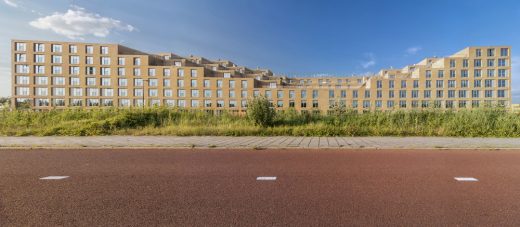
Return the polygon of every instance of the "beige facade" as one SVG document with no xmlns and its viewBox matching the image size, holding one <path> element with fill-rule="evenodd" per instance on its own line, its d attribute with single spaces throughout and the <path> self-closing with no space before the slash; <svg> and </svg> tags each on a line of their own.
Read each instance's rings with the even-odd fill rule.
<svg viewBox="0 0 520 227">
<path fill-rule="evenodd" d="M 212 61 L 196 56 L 182 57 L 171 53 L 149 54 L 116 44 L 12 40 L 12 75 L 13 107 L 29 106 L 34 109 L 87 108 L 97 108 L 107 106 L 124 107 L 157 105 L 191 109 L 224 110 L 235 112 L 245 112 L 247 99 L 253 96 L 263 95 L 269 98 L 276 109 L 294 108 L 301 111 L 326 113 L 333 106 L 343 106 L 361 111 L 380 110 L 434 108 L 473 108 L 488 105 L 511 106 L 511 47 L 504 46 L 468 47 L 448 57 L 436 58 L 427 58 L 418 63 L 399 69 L 385 69 L 372 76 L 352 77 L 291 78 L 273 75 L 269 69 L 251 69 L 226 61 Z"/>
</svg>

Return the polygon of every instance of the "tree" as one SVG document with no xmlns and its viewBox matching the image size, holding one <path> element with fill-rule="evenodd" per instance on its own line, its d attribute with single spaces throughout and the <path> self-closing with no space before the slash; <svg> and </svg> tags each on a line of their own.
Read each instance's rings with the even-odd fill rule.
<svg viewBox="0 0 520 227">
<path fill-rule="evenodd" d="M 259 96 L 248 100 L 247 115 L 248 119 L 249 119 L 256 125 L 264 127 L 272 126 L 274 122 L 275 116 L 276 114 L 274 110 L 271 106 L 271 104 L 267 98 L 263 96 Z"/>
</svg>

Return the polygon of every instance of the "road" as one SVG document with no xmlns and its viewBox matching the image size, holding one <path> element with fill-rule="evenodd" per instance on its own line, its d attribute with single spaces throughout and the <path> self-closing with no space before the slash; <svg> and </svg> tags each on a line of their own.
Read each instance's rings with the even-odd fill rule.
<svg viewBox="0 0 520 227">
<path fill-rule="evenodd" d="M 296 226 L 520 226 L 520 150 L 302 150 L 290 149 L 285 150 L 153 149 L 58 149 L 54 150 L 0 150 L 0 226 Z M 47 176 L 69 176 L 55 181 L 39 179 Z M 456 181 L 454 177 L 472 177 L 479 181 Z M 276 180 L 257 180 L 257 177 L 276 177 Z"/>
</svg>

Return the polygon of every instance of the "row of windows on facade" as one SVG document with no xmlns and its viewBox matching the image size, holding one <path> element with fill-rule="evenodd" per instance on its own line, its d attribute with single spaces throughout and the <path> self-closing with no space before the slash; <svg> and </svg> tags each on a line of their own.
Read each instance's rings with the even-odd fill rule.
<svg viewBox="0 0 520 227">
<path fill-rule="evenodd" d="M 498 65 L 499 67 L 509 66 L 509 62 L 507 58 L 501 58 L 497 59 L 485 59 L 487 63 L 487 67 L 494 67 Z M 473 67 L 483 67 L 482 60 L 483 59 L 473 59 Z M 462 59 L 462 67 L 464 68 L 468 68 L 469 66 L 469 59 Z M 450 59 L 450 68 L 455 68 L 457 64 L 455 63 L 458 62 L 454 59 Z M 494 64 L 497 63 L 499 64 Z"/>
<path fill-rule="evenodd" d="M 33 43 L 33 52 L 45 52 L 45 44 L 41 43 Z M 15 51 L 27 51 L 27 44 L 23 42 L 16 42 L 15 47 Z M 61 53 L 63 49 L 63 44 L 51 44 L 51 48 L 52 52 Z M 94 46 L 90 45 L 85 45 L 85 53 L 90 54 L 94 54 Z M 109 54 L 109 46 L 100 46 L 99 54 Z M 69 45 L 69 53 L 78 53 L 78 46 L 73 44 Z M 500 56 L 509 56 L 509 48 L 500 48 Z M 491 57 L 495 56 L 495 48 L 487 48 L 487 57 Z M 475 49 L 475 57 L 482 57 L 482 49 L 478 48 L 479 49 Z"/>
<path fill-rule="evenodd" d="M 385 103 L 387 108 L 426 108 L 430 107 L 441 108 L 453 108 L 457 106 L 460 108 L 467 108 L 470 103 L 472 107 L 481 107 L 482 100 L 432 100 L 414 100 L 410 101 L 402 100 L 397 101 L 391 100 L 384 101 L 380 100 L 372 101 L 366 100 L 362 101 L 361 106 L 357 100 L 352 101 L 349 106 L 345 101 L 338 102 L 334 100 L 329 100 L 328 107 L 330 110 L 336 106 L 355 108 L 361 107 L 366 109 L 372 107 L 372 105 L 376 108 L 382 108 Z M 205 100 L 201 102 L 198 100 L 164 100 L 164 102 L 158 99 L 145 100 L 139 99 L 118 99 L 119 106 L 124 107 L 130 107 L 133 102 L 133 106 L 142 106 L 147 102 L 153 106 L 160 106 L 163 102 L 165 106 L 173 107 L 175 106 L 183 108 L 191 107 L 192 108 L 212 108 L 213 104 L 212 100 Z M 86 99 L 85 106 L 114 106 L 114 99 Z M 236 100 L 231 100 L 226 103 L 224 100 L 217 100 L 214 107 L 221 108 L 234 108 L 238 107 Z M 299 103 L 300 108 L 319 108 L 319 104 L 317 100 L 313 100 L 309 105 L 304 100 Z M 493 100 L 483 100 L 486 106 L 498 105 L 503 106 L 508 105 L 508 101 L 502 100 L 495 101 Z M 38 107 L 45 107 L 50 106 L 49 99 L 34 99 L 34 105 Z M 71 106 L 83 106 L 83 99 L 70 99 L 69 101 Z M 52 99 L 54 106 L 65 106 L 65 99 Z M 284 102 L 278 101 L 275 106 L 271 101 L 271 106 L 280 108 L 284 108 Z M 240 107 L 247 108 L 247 100 L 240 100 Z M 30 102 L 29 99 L 18 98 L 16 103 Z M 296 101 L 290 101 L 287 107 L 292 108 L 296 107 Z"/>
<path fill-rule="evenodd" d="M 485 87 L 494 87 L 496 82 L 499 87 L 507 87 L 508 83 L 508 79 L 483 79 L 485 80 L 475 79 L 472 82 L 474 87 L 482 87 L 483 81 Z M 85 85 L 90 86 L 111 86 L 113 78 L 103 78 L 87 77 L 85 81 Z M 147 80 L 136 78 L 133 81 L 133 86 L 144 86 L 144 82 L 147 81 L 149 87 L 155 87 L 159 86 L 160 79 L 149 79 Z M 448 88 L 457 88 L 457 80 L 435 80 L 435 88 L 444 88 L 446 82 Z M 16 76 L 16 85 L 30 85 L 30 76 Z M 49 81 L 47 76 L 36 76 L 34 79 L 34 84 L 39 85 L 49 85 Z M 66 85 L 66 81 L 65 77 L 52 77 L 52 85 L 59 85 L 61 86 Z M 80 86 L 80 78 L 76 77 L 70 77 L 68 84 L 72 86 Z M 117 81 L 118 86 L 124 87 L 129 85 L 127 78 L 118 78 Z M 460 88 L 469 88 L 470 80 L 460 80 Z M 162 79 L 162 87 L 171 87 L 171 79 Z M 185 87 L 185 80 L 181 79 L 178 79 L 176 84 L 179 89 Z M 229 80 L 227 86 L 229 89 L 237 88 L 235 80 Z M 194 88 L 198 87 L 199 80 L 193 79 L 189 81 L 190 83 L 190 87 Z M 224 88 L 224 80 L 216 80 L 216 88 Z M 424 80 L 424 88 L 432 88 L 432 80 Z M 211 87 L 211 80 L 204 79 L 203 82 L 203 87 L 207 88 Z M 399 87 L 402 89 L 408 87 L 408 81 L 402 80 Z M 376 89 L 383 89 L 383 82 L 379 79 L 376 83 Z M 248 81 L 246 80 L 240 81 L 241 88 L 248 88 Z M 412 80 L 412 88 L 419 88 L 419 80 Z M 390 80 L 388 84 L 388 88 L 393 89 L 395 88 L 395 80 Z"/>
<path fill-rule="evenodd" d="M 20 42 L 16 42 L 15 45 L 15 51 L 23 52 L 27 51 L 27 43 Z M 47 46 L 43 43 L 34 43 L 33 46 L 33 51 L 36 52 L 45 52 L 45 46 Z M 63 45 L 61 44 L 50 44 L 51 46 L 51 52 L 56 53 L 62 53 L 63 51 Z M 99 49 L 99 53 L 104 55 L 109 54 L 109 47 L 107 46 L 100 46 Z M 73 45 L 69 45 L 69 53 L 73 54 L 78 53 L 78 47 L 79 46 L 71 44 Z M 92 45 L 86 45 L 85 48 L 85 53 L 88 54 L 94 54 L 94 46 Z"/>
<path fill-rule="evenodd" d="M 15 73 L 22 74 L 30 74 L 30 65 L 15 65 Z M 34 65 L 33 69 L 35 74 L 45 74 L 46 70 L 45 71 L 46 67 L 42 65 Z M 73 75 L 81 75 L 80 66 L 70 66 L 68 74 Z M 63 66 L 49 66 L 52 74 L 63 74 Z M 99 67 L 100 75 L 105 76 L 110 76 L 112 69 L 109 67 Z M 86 66 L 83 74 L 88 75 L 96 75 L 96 71 L 97 67 L 92 67 Z M 122 76 L 126 75 L 126 68 L 117 68 L 117 75 Z M 140 68 L 133 68 L 133 76 L 141 76 L 142 74 Z M 190 69 L 190 77 L 198 77 L 198 69 Z M 152 68 L 147 70 L 148 76 L 156 76 L 156 69 Z M 177 69 L 177 76 L 181 77 L 185 76 L 185 69 Z M 167 76 L 171 76 L 171 69 L 163 69 L 163 75 L 167 77 Z M 231 78 L 231 73 L 224 73 L 224 78 Z"/>
<path fill-rule="evenodd" d="M 118 89 L 106 88 L 69 88 L 69 94 L 72 96 L 83 96 L 85 91 L 86 96 L 101 96 L 110 97 L 114 96 L 114 90 L 118 91 L 117 96 L 122 97 L 127 97 L 129 93 L 129 89 L 122 88 Z M 469 98 L 468 92 L 471 92 L 471 98 L 482 98 L 482 92 L 485 98 L 491 98 L 495 97 L 495 90 L 434 90 L 435 98 L 445 98 L 445 93 L 447 93 L 447 98 Z M 201 97 L 200 93 L 202 92 L 202 97 L 207 98 L 212 98 L 214 94 L 218 98 L 224 98 L 225 93 L 221 90 L 194 90 L 176 89 L 177 97 L 183 98 L 190 94 L 190 98 L 197 98 Z M 388 91 L 386 98 L 409 98 L 408 94 L 412 98 L 433 98 L 432 94 L 432 90 L 413 90 L 409 91 L 405 90 L 399 90 L 396 97 L 396 91 Z M 174 89 L 148 89 L 148 97 L 158 97 L 161 90 L 163 97 L 173 97 Z M 21 96 L 31 96 L 30 88 L 26 87 L 16 87 L 16 95 Z M 342 91 L 336 96 L 336 91 L 330 90 L 327 98 L 347 98 L 347 91 Z M 49 88 L 40 88 L 36 87 L 33 94 L 37 96 L 49 96 Z M 66 88 L 52 88 L 52 96 L 66 96 Z M 133 91 L 133 96 L 140 97 L 144 96 L 144 89 L 137 88 L 130 91 Z M 496 98 L 507 98 L 507 90 L 496 90 Z M 282 99 L 285 97 L 284 91 L 276 91 L 276 99 Z M 273 91 L 267 90 L 263 95 L 269 99 L 273 99 Z M 226 98 L 236 98 L 237 96 L 235 91 L 228 91 Z M 288 99 L 296 99 L 296 91 L 288 91 Z M 240 91 L 240 98 L 248 98 L 248 90 L 244 90 Z M 307 91 L 300 91 L 300 99 L 308 99 Z M 312 98 L 317 100 L 319 95 L 317 90 L 312 90 Z M 371 98 L 372 92 L 366 90 L 364 94 L 363 98 Z M 358 91 L 352 91 L 352 99 L 360 98 Z M 376 91 L 375 98 L 383 98 L 383 91 Z M 260 91 L 256 90 L 253 93 L 253 97 L 257 97 L 261 95 Z M 422 97 L 419 96 L 422 91 Z"/>
</svg>

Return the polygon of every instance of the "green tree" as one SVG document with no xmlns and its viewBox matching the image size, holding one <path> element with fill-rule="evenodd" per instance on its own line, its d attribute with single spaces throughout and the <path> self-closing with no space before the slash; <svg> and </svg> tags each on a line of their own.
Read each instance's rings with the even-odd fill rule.
<svg viewBox="0 0 520 227">
<path fill-rule="evenodd" d="M 264 127 L 272 126 L 275 120 L 276 114 L 271 104 L 267 98 L 263 96 L 259 96 L 248 100 L 247 115 L 248 119 L 252 121 L 256 125 Z"/>
</svg>

